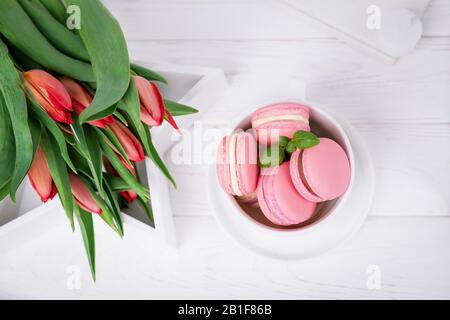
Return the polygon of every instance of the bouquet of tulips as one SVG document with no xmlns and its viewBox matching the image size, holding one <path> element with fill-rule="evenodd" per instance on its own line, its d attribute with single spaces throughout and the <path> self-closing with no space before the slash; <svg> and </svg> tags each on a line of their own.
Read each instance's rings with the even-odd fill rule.
<svg viewBox="0 0 450 320">
<path fill-rule="evenodd" d="M 119 25 L 99 0 L 0 0 L 0 201 L 9 195 L 14 202 L 17 189 L 27 175 L 43 203 L 58 195 L 73 230 L 76 219 L 83 237 L 92 274 L 95 280 L 95 250 L 93 214 L 97 215 L 119 235 L 124 235 L 120 209 L 128 203 L 138 201 L 152 220 L 149 189 L 140 183 L 135 165 L 148 156 L 175 186 L 174 181 L 154 147 L 150 128 L 160 126 L 164 120 L 178 130 L 174 116 L 185 115 L 196 112 L 193 108 L 163 99 L 156 83 L 167 83 L 162 76 L 148 69 L 130 63 L 126 43 Z M 78 12 L 79 28 L 69 29 L 69 19 L 77 19 Z"/>
</svg>

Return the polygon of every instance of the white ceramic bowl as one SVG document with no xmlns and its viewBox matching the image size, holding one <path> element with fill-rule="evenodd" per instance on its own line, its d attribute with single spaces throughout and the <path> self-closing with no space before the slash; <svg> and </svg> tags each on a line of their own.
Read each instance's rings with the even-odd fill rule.
<svg viewBox="0 0 450 320">
<path fill-rule="evenodd" d="M 324 108 L 311 103 L 303 103 L 310 107 L 310 124 L 312 132 L 321 137 L 328 137 L 334 139 L 346 150 L 351 166 L 351 182 L 345 194 L 335 200 L 326 202 L 318 206 L 314 219 L 297 226 L 285 228 L 273 225 L 257 210 L 252 211 L 246 210 L 244 211 L 235 198 L 225 193 L 220 187 L 216 173 L 215 165 L 211 166 L 209 174 L 209 187 L 210 197 L 216 218 L 224 228 L 238 243 L 255 252 L 277 258 L 307 258 L 321 254 L 336 246 L 357 230 L 365 219 L 373 197 L 374 183 L 373 167 L 370 156 L 362 140 L 352 127 L 345 121 L 333 115 Z M 245 130 L 251 127 L 250 120 L 251 114 L 236 123 L 235 128 Z"/>
</svg>

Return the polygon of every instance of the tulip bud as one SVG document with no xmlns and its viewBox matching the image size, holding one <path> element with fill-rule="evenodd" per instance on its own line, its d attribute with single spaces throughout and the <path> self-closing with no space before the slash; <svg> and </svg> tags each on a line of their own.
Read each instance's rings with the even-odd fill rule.
<svg viewBox="0 0 450 320">
<path fill-rule="evenodd" d="M 42 70 L 31 70 L 24 73 L 24 81 L 26 86 L 33 96 L 44 110 L 49 114 L 49 116 L 57 122 L 71 124 L 72 122 L 70 111 L 72 111 L 72 103 L 69 94 L 61 82 L 50 74 Z"/>
<path fill-rule="evenodd" d="M 128 128 L 119 121 L 114 121 L 112 124 L 108 125 L 114 133 L 121 144 L 129 160 L 135 162 L 139 162 L 143 160 L 145 156 L 143 148 L 140 142 Z"/>
<path fill-rule="evenodd" d="M 141 121 L 151 126 L 160 126 L 164 118 L 165 109 L 163 100 L 160 92 L 157 86 L 144 78 L 139 76 L 133 76 L 134 81 L 138 92 L 141 106 Z"/>
<path fill-rule="evenodd" d="M 118 193 L 129 203 L 131 203 L 137 200 L 138 196 L 136 192 L 132 190 L 126 190 L 128 191 L 123 191 Z"/>
<path fill-rule="evenodd" d="M 62 77 L 60 80 L 63 85 L 71 97 L 73 109 L 76 114 L 79 115 L 92 103 L 92 98 L 88 91 L 83 87 L 75 81 L 67 77 Z M 109 124 L 113 122 L 114 118 L 110 116 L 105 117 L 105 118 L 88 122 L 90 124 L 97 127 L 104 128 Z"/>
<path fill-rule="evenodd" d="M 136 192 L 130 189 L 131 190 L 121 191 L 119 193 L 126 201 L 130 203 L 134 202 L 137 198 L 138 196 Z M 103 161 L 106 172 L 113 176 L 114 176 L 118 177 L 119 175 L 110 162 L 106 157 L 103 157 Z M 136 171 L 133 165 L 132 167 L 127 166 L 128 170 L 135 176 L 136 176 Z"/>
<path fill-rule="evenodd" d="M 53 199 L 57 192 L 56 186 L 53 180 L 49 170 L 48 164 L 41 146 L 38 146 L 35 156 L 29 171 L 28 176 L 33 188 L 37 192 L 40 197 L 43 204 L 49 200 Z"/>
<path fill-rule="evenodd" d="M 72 193 L 78 205 L 85 211 L 98 214 L 102 213 L 101 209 L 92 197 L 87 188 L 79 177 L 73 174 L 69 174 L 70 185 Z"/>
</svg>

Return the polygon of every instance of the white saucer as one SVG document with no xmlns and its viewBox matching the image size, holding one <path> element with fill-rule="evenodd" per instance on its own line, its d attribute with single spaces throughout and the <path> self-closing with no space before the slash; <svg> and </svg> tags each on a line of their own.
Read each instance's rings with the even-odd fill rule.
<svg viewBox="0 0 450 320">
<path fill-rule="evenodd" d="M 372 202 L 374 191 L 374 171 L 371 157 L 361 137 L 349 123 L 327 111 L 340 125 L 347 135 L 354 153 L 354 170 L 353 185 L 346 196 L 346 201 L 324 219 L 304 229 L 285 231 L 273 230 L 256 222 L 249 217 L 240 212 L 230 196 L 225 193 L 220 187 L 214 164 L 210 168 L 208 178 L 209 197 L 214 210 L 214 214 L 218 222 L 233 239 L 242 246 L 256 253 L 273 258 L 284 259 L 306 259 L 314 257 L 329 251 L 350 238 L 362 225 L 369 211 Z"/>
</svg>

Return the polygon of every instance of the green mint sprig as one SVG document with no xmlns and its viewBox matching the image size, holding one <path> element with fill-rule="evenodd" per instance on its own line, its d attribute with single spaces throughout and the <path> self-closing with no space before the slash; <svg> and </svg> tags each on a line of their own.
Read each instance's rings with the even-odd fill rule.
<svg viewBox="0 0 450 320">
<path fill-rule="evenodd" d="M 287 144 L 289 143 L 289 138 L 284 136 L 280 136 L 278 143 L 272 145 L 265 149 L 261 154 L 259 160 L 259 166 L 262 168 L 267 168 L 279 165 L 285 160 L 286 156 L 285 152 Z"/>
<path fill-rule="evenodd" d="M 284 136 L 280 136 L 278 142 L 270 146 L 261 152 L 259 159 L 259 166 L 262 168 L 267 168 L 276 166 L 281 165 L 284 161 L 288 159 L 293 152 L 298 149 L 305 149 L 313 147 L 317 145 L 320 141 L 318 137 L 314 134 L 310 132 L 306 131 L 298 131 L 294 134 L 292 140 Z"/>
<path fill-rule="evenodd" d="M 290 154 L 292 154 L 295 150 L 300 149 L 305 149 L 313 147 L 319 144 L 320 140 L 319 139 L 314 133 L 306 131 L 297 131 L 293 136 L 293 137 L 288 143 L 286 147 L 286 151 Z"/>
</svg>

